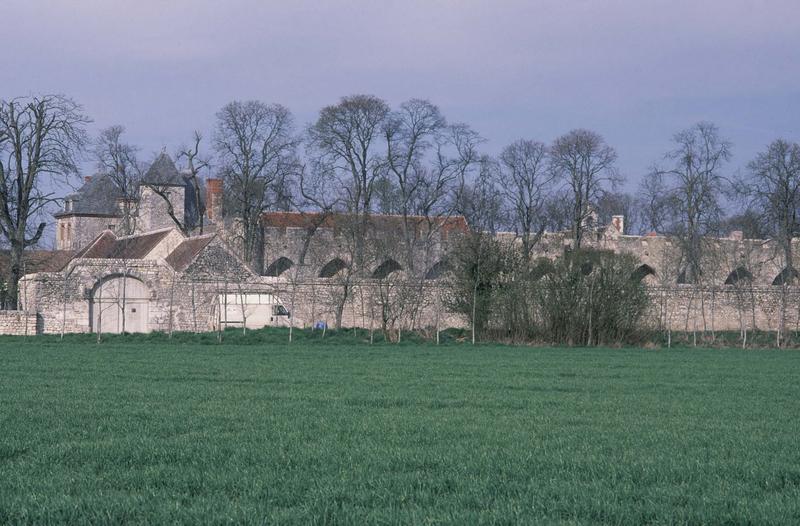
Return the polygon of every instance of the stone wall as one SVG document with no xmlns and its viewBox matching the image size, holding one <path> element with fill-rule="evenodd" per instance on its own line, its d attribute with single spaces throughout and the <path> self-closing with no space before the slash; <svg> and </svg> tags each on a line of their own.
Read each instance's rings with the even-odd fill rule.
<svg viewBox="0 0 800 526">
<path fill-rule="evenodd" d="M 21 284 L 25 299 L 24 308 L 41 313 L 42 331 L 47 334 L 59 333 L 63 330 L 68 333 L 92 332 L 93 294 L 98 285 L 107 279 L 125 275 L 141 281 L 150 292 L 147 325 L 151 331 L 168 331 L 171 324 L 173 330 L 202 331 L 211 330 L 211 311 L 216 298 L 217 288 L 216 283 L 201 280 L 187 279 L 173 272 L 163 263 L 157 261 L 93 260 L 89 259 L 73 263 L 62 273 L 39 273 L 26 276 Z"/>
<path fill-rule="evenodd" d="M 138 205 L 138 216 L 136 224 L 136 233 L 146 233 L 163 228 L 174 227 L 175 223 L 167 212 L 167 205 L 163 197 L 157 194 L 153 189 L 146 185 L 142 185 Z M 185 188 L 176 186 L 159 187 L 159 191 L 166 193 L 178 221 L 183 222 L 185 213 Z"/>
<path fill-rule="evenodd" d="M 443 299 L 447 292 L 442 283 L 435 281 L 402 283 L 401 279 L 348 281 L 343 277 L 297 281 L 284 278 L 250 278 L 232 273 L 216 274 L 197 274 L 176 273 L 156 262 L 141 262 L 134 265 L 122 261 L 102 262 L 85 261 L 66 273 L 40 273 L 26 277 L 22 284 L 26 302 L 22 308 L 41 313 L 38 325 L 43 333 L 91 332 L 93 290 L 105 277 L 124 273 L 142 281 L 151 292 L 148 325 L 151 331 L 214 331 L 217 325 L 219 298 L 226 294 L 263 293 L 275 295 L 283 305 L 293 313 L 292 322 L 296 327 L 309 327 L 320 321 L 334 327 L 338 308 L 342 303 L 342 326 L 347 327 L 401 328 L 405 329 L 466 327 L 469 321 L 446 310 Z M 690 286 L 663 287 L 647 287 L 652 299 L 650 323 L 655 328 L 667 328 L 677 331 L 738 331 L 743 328 L 775 331 L 781 328 L 781 310 L 784 314 L 783 330 L 800 330 L 800 287 L 737 288 L 733 287 L 701 288 Z M 27 319 L 30 327 L 38 326 L 35 317 Z"/>
<path fill-rule="evenodd" d="M 83 333 L 95 330 L 92 324 L 96 290 L 103 282 L 124 276 L 140 281 L 148 292 L 146 327 L 153 332 L 173 330 L 202 332 L 212 330 L 215 326 L 217 298 L 221 294 L 227 293 L 258 291 L 264 288 L 261 278 L 251 273 L 247 267 L 218 240 L 214 239 L 188 267 L 185 272 L 176 272 L 163 259 L 141 260 L 79 258 L 73 261 L 61 272 L 43 272 L 27 275 L 20 282 L 21 297 L 24 309 L 41 314 L 41 328 L 44 333 Z M 166 239 L 163 243 L 170 246 L 170 240 Z"/>
<path fill-rule="evenodd" d="M 354 250 L 353 243 L 346 228 L 335 228 L 327 226 L 314 229 L 288 226 L 290 227 L 265 227 L 263 234 L 263 259 L 264 273 L 269 275 L 271 266 L 280 259 L 286 258 L 294 265 L 300 265 L 299 276 L 307 280 L 321 277 L 320 272 L 326 264 L 338 258 L 347 263 L 353 259 Z M 405 245 L 402 240 L 402 233 L 394 222 L 390 226 L 382 225 L 383 230 L 370 231 L 364 244 L 362 256 L 364 260 L 360 272 L 363 277 L 370 277 L 374 271 L 389 260 L 395 260 L 403 270 L 413 269 L 415 275 L 423 276 L 438 263 L 447 257 L 455 239 L 455 235 L 448 236 L 441 232 L 433 232 L 429 239 L 421 236 L 413 244 L 413 248 L 409 251 L 404 249 Z M 233 238 L 236 232 L 235 227 L 230 233 Z"/>
<path fill-rule="evenodd" d="M 107 229 L 115 230 L 119 227 L 122 220 L 120 217 L 106 216 L 97 216 L 83 215 L 79 216 L 70 215 L 59 217 L 56 224 L 56 250 L 79 250 L 95 239 L 100 233 Z"/>
<path fill-rule="evenodd" d="M 771 331 L 800 329 L 800 287 L 709 287 L 703 288 L 684 285 L 665 288 L 657 287 L 648 288 L 652 301 L 651 321 L 655 327 L 679 331 L 733 331 L 757 329 Z M 784 313 L 783 320 L 780 312 Z"/>
<path fill-rule="evenodd" d="M 706 287 L 723 287 L 737 270 L 744 269 L 752 276 L 752 285 L 759 287 L 769 287 L 786 266 L 781 249 L 774 240 L 729 238 L 708 238 L 704 240 L 700 284 Z M 609 228 L 588 233 L 582 244 L 583 248 L 602 250 L 632 254 L 654 272 L 648 278 L 648 285 L 662 287 L 679 286 L 679 277 L 685 266 L 678 241 L 667 236 L 649 235 L 643 236 L 623 235 Z M 535 247 L 534 256 L 552 259 L 560 258 L 571 245 L 569 233 L 546 233 Z M 514 233 L 498 233 L 497 238 L 502 242 L 510 244 L 521 242 Z M 793 240 L 793 261 L 800 261 L 800 238 Z"/>
<path fill-rule="evenodd" d="M 422 282 L 415 280 L 405 284 L 399 280 L 363 280 L 349 283 L 335 278 L 310 280 L 298 283 L 287 280 L 265 278 L 261 287 L 266 291 L 277 296 L 285 307 L 293 313 L 293 324 L 298 327 L 311 327 L 317 322 L 325 322 L 330 328 L 335 326 L 337 310 L 343 299 L 342 326 L 382 329 L 385 317 L 388 328 L 416 329 L 431 328 L 465 327 L 469 324 L 462 316 L 448 312 L 444 304 L 444 296 L 448 293 L 440 283 L 432 281 Z"/>
<path fill-rule="evenodd" d="M 0 335 L 34 335 L 41 332 L 41 328 L 39 322 L 39 318 L 36 313 L 32 313 L 23 311 L 0 311 Z"/>
</svg>

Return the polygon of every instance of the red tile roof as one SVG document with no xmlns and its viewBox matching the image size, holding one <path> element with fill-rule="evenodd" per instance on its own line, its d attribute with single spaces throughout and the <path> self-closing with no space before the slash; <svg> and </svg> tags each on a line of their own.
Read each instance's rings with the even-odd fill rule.
<svg viewBox="0 0 800 526">
<path fill-rule="evenodd" d="M 56 272 L 62 270 L 72 258 L 74 255 L 74 251 L 62 250 L 27 250 L 23 252 L 24 270 L 24 274 L 30 274 L 40 272 Z M 10 250 L 2 250 L 0 253 L 0 276 L 7 281 L 10 276 Z"/>
<path fill-rule="evenodd" d="M 117 238 L 112 232 L 107 230 L 102 233 L 91 243 L 75 255 L 76 258 L 123 259 L 142 259 L 155 248 L 155 246 L 169 234 L 171 230 L 166 229 L 155 232 L 132 236 Z"/>
<path fill-rule="evenodd" d="M 190 266 L 197 256 L 213 239 L 215 235 L 206 235 L 186 239 L 173 250 L 164 260 L 177 271 L 181 272 L 185 270 Z"/>
<path fill-rule="evenodd" d="M 325 214 L 317 212 L 267 212 L 262 215 L 262 225 L 266 227 L 279 228 L 309 228 L 313 226 L 320 228 L 335 228 L 342 225 L 344 221 L 352 217 L 350 214 L 334 213 Z M 429 225 L 435 225 L 441 228 L 442 232 L 446 235 L 452 232 L 459 232 L 466 233 L 469 229 L 466 220 L 463 216 L 408 216 L 408 220 L 419 228 Z M 369 217 L 371 226 L 381 230 L 387 230 L 400 229 L 402 225 L 403 215 L 371 214 Z"/>
</svg>

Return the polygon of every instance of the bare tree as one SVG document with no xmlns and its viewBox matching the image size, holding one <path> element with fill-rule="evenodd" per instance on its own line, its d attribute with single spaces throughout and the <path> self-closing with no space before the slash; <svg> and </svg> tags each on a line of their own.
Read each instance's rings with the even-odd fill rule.
<svg viewBox="0 0 800 526">
<path fill-rule="evenodd" d="M 765 152 L 761 152 L 748 164 L 749 178 L 738 185 L 740 191 L 748 201 L 752 210 L 759 210 L 763 223 L 770 226 L 780 251 L 781 265 L 784 269 L 781 274 L 781 310 L 777 336 L 778 347 L 783 338 L 787 306 L 787 287 L 797 282 L 797 273 L 794 262 L 792 240 L 800 231 L 800 145 L 779 139 L 772 142 Z"/>
<path fill-rule="evenodd" d="M 604 139 L 598 134 L 590 130 L 576 129 L 556 139 L 550 149 L 550 165 L 554 176 L 564 181 L 571 191 L 572 218 L 571 225 L 574 248 L 580 248 L 585 230 L 593 215 L 593 207 L 599 198 L 608 187 L 615 188 L 621 181 L 615 166 L 617 155 L 615 150 L 606 144 Z"/>
<path fill-rule="evenodd" d="M 346 214 L 337 218 L 337 228 L 343 249 L 348 255 L 348 263 L 332 276 L 336 283 L 332 290 L 330 300 L 334 309 L 337 329 L 341 328 L 344 308 L 351 295 L 357 277 L 366 273 L 371 260 L 366 250 L 366 239 L 370 221 L 375 184 L 385 164 L 385 153 L 380 147 L 381 132 L 390 110 L 383 100 L 370 95 L 354 95 L 341 98 L 338 104 L 326 107 L 321 110 L 317 120 L 307 129 L 307 153 L 312 167 L 310 176 L 320 182 L 336 196 L 335 201 L 329 197 L 323 200 L 319 192 L 309 193 L 307 181 L 303 182 L 303 195 L 311 198 L 315 203 L 333 204 L 344 209 Z"/>
<path fill-rule="evenodd" d="M 185 236 L 190 236 L 192 228 L 191 220 L 186 214 L 184 201 L 178 204 L 180 208 L 176 210 L 175 204 L 171 198 L 172 188 L 170 185 L 153 182 L 147 182 L 147 187 L 162 200 L 165 207 L 166 214 L 172 221 L 172 222 Z"/>
<path fill-rule="evenodd" d="M 381 172 L 385 156 L 379 149 L 379 140 L 382 129 L 389 113 L 389 106 L 382 100 L 372 95 L 354 95 L 342 98 L 338 104 L 323 108 L 317 120 L 308 130 L 309 152 L 318 171 L 336 180 L 341 199 L 348 213 L 354 217 L 352 233 L 354 240 L 354 267 L 360 270 L 364 256 L 364 242 L 371 209 L 375 181 Z"/>
<path fill-rule="evenodd" d="M 35 228 L 30 222 L 43 213 L 48 205 L 54 202 L 57 184 L 77 172 L 76 159 L 86 145 L 87 139 L 84 127 L 90 120 L 82 114 L 82 107 L 69 98 L 59 95 L 44 95 L 31 97 L 0 100 L 0 233 L 10 244 L 10 279 L 8 285 L 8 296 L 12 305 L 16 306 L 18 298 L 18 286 L 23 270 L 24 249 L 38 243 L 47 224 L 41 221 Z"/>
<path fill-rule="evenodd" d="M 99 172 L 110 179 L 116 187 L 122 200 L 121 206 L 122 220 L 120 227 L 121 236 L 133 234 L 135 229 L 136 207 L 137 198 L 143 172 L 142 167 L 137 158 L 138 148 L 122 140 L 125 128 L 119 125 L 115 125 L 101 130 L 93 145 L 92 154 L 96 162 Z"/>
<path fill-rule="evenodd" d="M 200 156 L 200 144 L 202 140 L 202 135 L 196 130 L 193 137 L 193 145 L 182 147 L 178 155 L 178 159 L 185 159 L 187 164 L 188 177 L 193 197 L 192 201 L 194 205 L 191 215 L 196 217 L 192 217 L 192 227 L 198 228 L 200 236 L 204 233 L 205 205 L 202 197 L 200 180 L 199 175 L 202 170 L 208 169 L 210 165 L 210 161 Z"/>
<path fill-rule="evenodd" d="M 704 237 L 717 232 L 722 212 L 720 198 L 724 190 L 725 180 L 721 172 L 722 165 L 730 158 L 730 142 L 720 137 L 717 127 L 710 123 L 702 122 L 676 134 L 673 138 L 674 148 L 665 155 L 665 160 L 673 165 L 665 169 L 655 168 L 650 175 L 653 186 L 661 189 L 663 202 L 660 206 L 670 211 L 665 229 L 678 240 L 683 258 L 683 268 L 680 281 L 687 283 L 697 283 L 700 279 L 704 247 Z"/>
<path fill-rule="evenodd" d="M 218 112 L 214 143 L 220 166 L 220 171 L 226 186 L 227 209 L 233 213 L 240 222 L 243 258 L 260 272 L 262 257 L 259 245 L 261 232 L 260 215 L 278 201 L 275 190 L 283 187 L 285 179 L 289 178 L 296 172 L 298 165 L 296 154 L 297 139 L 293 134 L 293 120 L 289 109 L 277 104 L 267 104 L 257 101 L 235 101 L 226 105 Z"/>
<path fill-rule="evenodd" d="M 769 226 L 772 234 L 780 247 L 783 263 L 787 269 L 795 269 L 792 248 L 792 239 L 800 233 L 800 144 L 779 139 L 772 142 L 765 151 L 758 154 L 748 165 L 749 177 L 740 181 L 737 187 L 748 202 L 750 211 L 758 211 L 763 223 Z"/>
<path fill-rule="evenodd" d="M 494 171 L 496 166 L 491 159 L 484 157 L 480 163 L 480 172 L 473 182 L 465 184 L 458 193 L 452 197 L 456 200 L 455 209 L 457 213 L 464 216 L 468 224 L 473 231 L 492 233 L 497 232 L 503 224 L 507 223 L 505 216 L 501 195 L 496 183 L 497 177 Z"/>
<path fill-rule="evenodd" d="M 643 230 L 655 232 L 665 232 L 672 212 L 669 200 L 666 198 L 667 194 L 667 190 L 663 176 L 658 168 L 654 168 L 645 177 L 641 183 L 639 192 L 640 214 Z"/>
<path fill-rule="evenodd" d="M 449 125 L 436 106 L 425 100 L 413 99 L 400 105 L 399 109 L 390 113 L 382 127 L 386 146 L 385 172 L 389 178 L 377 180 L 382 184 L 380 188 L 389 184 L 389 195 L 396 200 L 396 211 L 402 218 L 401 226 L 405 252 L 405 266 L 411 276 L 415 273 L 413 253 L 421 240 L 427 246 L 443 223 L 441 219 L 452 214 L 454 210 L 454 201 L 447 198 L 461 191 L 465 183 L 467 172 L 480 161 L 476 146 L 482 141 L 479 135 L 464 124 Z"/>
<path fill-rule="evenodd" d="M 523 254 L 527 260 L 531 258 L 533 249 L 542 237 L 546 227 L 545 207 L 547 195 L 547 188 L 552 181 L 552 172 L 547 169 L 548 149 L 542 142 L 521 139 L 507 146 L 500 155 L 500 175 L 502 180 L 498 181 L 498 186 L 509 209 L 509 219 L 516 232 L 521 238 Z"/>
</svg>

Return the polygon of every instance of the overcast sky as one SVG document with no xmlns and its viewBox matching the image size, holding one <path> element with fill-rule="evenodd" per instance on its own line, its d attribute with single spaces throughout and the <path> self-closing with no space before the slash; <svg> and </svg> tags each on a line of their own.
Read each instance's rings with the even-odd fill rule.
<svg viewBox="0 0 800 526">
<path fill-rule="evenodd" d="M 439 106 L 449 120 L 469 123 L 487 139 L 486 151 L 493 154 L 518 137 L 547 141 L 578 126 L 599 131 L 619 152 L 619 165 L 632 190 L 650 164 L 662 156 L 673 133 L 700 120 L 712 120 L 734 144 L 733 172 L 777 136 L 800 141 L 800 3 L 793 1 L 428 1 L 373 1 L 139 0 L 135 1 L 85 0 L 58 1 L 4 0 L 0 3 L 0 97 L 47 92 L 65 93 L 79 101 L 94 120 L 92 131 L 114 124 L 126 125 L 130 140 L 149 154 L 166 146 L 171 153 L 198 128 L 210 135 L 215 111 L 233 99 L 256 99 L 284 104 L 293 111 L 299 127 L 312 120 L 320 108 L 347 94 L 370 93 L 396 104 L 410 98 L 428 98 Z"/>
</svg>

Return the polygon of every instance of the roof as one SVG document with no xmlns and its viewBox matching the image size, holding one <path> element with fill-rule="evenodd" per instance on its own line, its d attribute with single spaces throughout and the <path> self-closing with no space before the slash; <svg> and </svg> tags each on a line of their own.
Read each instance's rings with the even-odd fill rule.
<svg viewBox="0 0 800 526">
<path fill-rule="evenodd" d="M 24 274 L 30 274 L 40 272 L 56 272 L 62 270 L 73 257 L 74 252 L 67 250 L 25 250 L 23 253 L 24 269 Z M 0 250 L 0 276 L 7 281 L 10 276 L 10 250 Z"/>
<path fill-rule="evenodd" d="M 164 229 L 144 234 L 121 237 L 117 237 L 109 230 L 104 231 L 91 243 L 76 254 L 74 258 L 123 259 L 144 259 L 173 229 Z"/>
<path fill-rule="evenodd" d="M 151 185 L 174 186 L 185 186 L 185 182 L 183 177 L 178 171 L 173 161 L 166 153 L 162 152 L 153 162 L 147 171 L 143 179 L 143 183 Z"/>
<path fill-rule="evenodd" d="M 67 196 L 66 200 L 72 200 L 72 208 L 68 211 L 57 212 L 54 217 L 60 217 L 72 215 L 88 215 L 116 217 L 120 217 L 117 200 L 124 197 L 118 185 L 109 177 L 101 174 L 95 176 L 88 180 L 74 193 Z"/>
<path fill-rule="evenodd" d="M 335 225 L 334 215 L 317 212 L 266 212 L 262 214 L 262 225 L 267 227 L 280 228 L 308 228 L 314 226 L 322 228 L 333 228 Z"/>
<path fill-rule="evenodd" d="M 215 235 L 207 235 L 189 238 L 181 242 L 164 260 L 177 271 L 182 272 L 188 268 L 198 255 L 213 239 Z"/>
<path fill-rule="evenodd" d="M 353 215 L 340 213 L 300 212 L 265 212 L 262 216 L 262 225 L 266 227 L 279 228 L 309 228 L 313 226 L 320 228 L 335 228 L 350 219 Z M 443 233 L 447 234 L 455 231 L 465 233 L 469 230 L 466 220 L 463 216 L 432 216 L 428 217 L 412 215 L 406 218 L 419 229 L 430 224 L 440 227 Z M 376 214 L 371 214 L 369 218 L 371 226 L 381 230 L 392 230 L 401 228 L 404 217 L 400 215 Z"/>
</svg>

